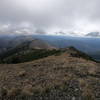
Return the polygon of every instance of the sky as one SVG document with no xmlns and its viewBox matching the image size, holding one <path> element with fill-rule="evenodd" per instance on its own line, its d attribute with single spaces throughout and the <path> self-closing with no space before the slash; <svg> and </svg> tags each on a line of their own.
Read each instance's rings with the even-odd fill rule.
<svg viewBox="0 0 100 100">
<path fill-rule="evenodd" d="M 83 36 L 90 32 L 100 32 L 100 7 L 99 9 L 100 4 L 100 0 L 0 0 L 0 34 L 40 34 L 61 35 Z"/>
</svg>

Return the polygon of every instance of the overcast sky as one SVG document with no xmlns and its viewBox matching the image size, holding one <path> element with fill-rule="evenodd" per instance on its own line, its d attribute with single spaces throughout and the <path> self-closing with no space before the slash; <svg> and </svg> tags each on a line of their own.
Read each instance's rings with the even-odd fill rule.
<svg viewBox="0 0 100 100">
<path fill-rule="evenodd" d="M 74 35 L 83 35 L 89 32 L 96 31 L 100 31 L 100 0 L 0 0 L 0 33 L 3 34 L 23 34 L 21 33 L 28 34 L 64 34 L 69 35 L 67 34 Z"/>
</svg>

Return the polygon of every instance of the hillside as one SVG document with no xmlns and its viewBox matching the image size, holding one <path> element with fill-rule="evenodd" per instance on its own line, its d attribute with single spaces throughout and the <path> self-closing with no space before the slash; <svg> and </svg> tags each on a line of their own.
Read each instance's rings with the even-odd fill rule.
<svg viewBox="0 0 100 100">
<path fill-rule="evenodd" d="M 87 60 L 91 60 L 96 62 L 93 58 L 82 52 L 78 50 L 73 47 L 58 49 L 48 45 L 45 45 L 47 43 L 43 42 L 45 43 L 36 42 L 41 40 L 35 40 L 33 41 L 25 42 L 20 45 L 19 45 L 12 49 L 10 49 L 6 52 L 1 54 L 3 55 L 0 55 L 0 63 L 3 64 L 1 63 L 9 64 L 13 64 L 22 63 L 35 60 L 39 59 L 53 55 L 58 55 L 63 53 L 66 52 L 72 56 L 72 57 L 76 57 L 80 58 L 80 57 L 85 59 Z M 45 47 L 41 47 L 43 44 L 44 46 Z M 34 45 L 38 44 L 37 45 L 37 46 Z"/>
<path fill-rule="evenodd" d="M 55 52 L 59 52 L 60 51 L 56 49 L 58 48 L 56 48 L 41 40 L 35 39 L 33 40 L 23 42 L 18 45 L 14 47 L 9 49 L 5 52 L 0 55 L 0 62 L 3 63 L 18 63 L 30 61 L 36 59 L 45 57 L 55 53 Z"/>
<path fill-rule="evenodd" d="M 77 52 L 80 52 L 78 51 L 74 48 L 70 47 L 72 48 L 67 48 L 64 52 L 60 53 L 37 60 L 25 63 L 17 64 L 1 64 L 0 67 L 0 98 L 3 100 L 99 100 L 100 98 L 100 64 L 92 61 L 85 56 L 85 57 L 79 54 L 82 54 Z"/>
<path fill-rule="evenodd" d="M 25 35 L 20 36 L 16 36 L 17 35 L 13 36 L 3 36 L 1 37 L 0 35 L 0 54 L 7 52 L 9 49 L 14 48 L 19 45 L 25 42 L 28 42 L 34 40 L 41 40 L 41 41 L 46 43 L 50 45 L 52 47 L 61 48 L 65 48 L 71 46 L 72 46 L 83 52 L 84 52 L 93 57 L 94 59 L 99 60 L 100 60 L 100 55 L 98 51 L 100 51 L 100 38 L 92 38 L 86 37 L 84 38 L 80 37 L 76 37 L 62 36 L 58 36 L 42 35 L 31 35 L 23 36 Z"/>
<path fill-rule="evenodd" d="M 100 61 L 99 57 L 100 59 L 100 50 L 95 52 L 91 53 L 93 52 L 87 54 L 91 55 L 91 58 L 92 56 L 95 60 Z"/>
</svg>

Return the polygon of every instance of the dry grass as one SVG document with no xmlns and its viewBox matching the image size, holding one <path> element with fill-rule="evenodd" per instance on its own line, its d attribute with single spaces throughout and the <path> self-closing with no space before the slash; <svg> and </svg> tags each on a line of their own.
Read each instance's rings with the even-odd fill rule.
<svg viewBox="0 0 100 100">
<path fill-rule="evenodd" d="M 28 95 L 29 96 L 33 95 L 33 89 L 32 85 L 26 85 L 28 86 L 24 86 L 24 88 L 22 90 L 22 94 L 24 95 Z"/>
<path fill-rule="evenodd" d="M 20 71 L 18 74 L 19 77 L 22 77 L 26 75 L 26 71 L 22 70 L 24 71 Z"/>
<path fill-rule="evenodd" d="M 64 54 L 57 56 L 52 56 L 42 59 L 31 62 L 19 64 L 0 65 L 0 87 L 6 87 L 1 90 L 0 95 L 5 96 L 13 96 L 17 95 L 26 96 L 30 96 L 34 97 L 36 100 L 43 100 L 47 99 L 43 97 L 49 96 L 48 97 L 49 99 L 47 100 L 71 100 L 75 97 L 76 100 L 98 100 L 99 96 L 99 91 L 96 89 L 96 85 L 100 90 L 100 88 L 95 80 L 97 80 L 99 84 L 100 82 L 99 71 L 100 69 L 99 65 L 91 61 L 88 61 L 81 58 L 77 58 L 68 56 L 68 54 L 64 53 Z M 36 95 L 38 99 L 36 99 L 35 97 Z M 56 97 L 58 97 L 58 99 L 54 99 Z M 34 99 L 30 99 L 28 100 L 32 100 Z M 52 96 L 53 99 L 51 99 Z M 98 71 L 98 76 L 97 74 Z M 95 95 L 98 94 L 97 96 Z M 23 99 L 18 99 L 21 100 Z M 27 100 L 29 99 L 24 99 Z"/>
<path fill-rule="evenodd" d="M 11 89 L 7 91 L 7 96 L 15 96 L 19 94 L 20 94 L 20 92 L 21 90 L 17 88 L 14 87 L 12 88 Z"/>
</svg>

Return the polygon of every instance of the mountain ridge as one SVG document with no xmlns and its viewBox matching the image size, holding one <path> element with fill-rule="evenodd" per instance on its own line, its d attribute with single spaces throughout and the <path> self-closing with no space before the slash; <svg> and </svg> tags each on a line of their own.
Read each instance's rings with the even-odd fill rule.
<svg viewBox="0 0 100 100">
<path fill-rule="evenodd" d="M 64 53 L 64 52 L 70 54 L 70 56 L 74 57 L 81 58 L 88 60 L 89 60 L 93 61 L 98 62 L 95 60 L 90 56 L 85 53 L 84 53 L 73 47 L 71 47 L 59 49 L 53 47 L 52 49 L 52 47 L 47 45 L 47 47 L 45 48 L 41 47 L 43 48 L 37 48 L 37 46 L 35 48 L 34 46 L 30 47 L 30 44 L 33 42 L 33 44 L 35 40 L 31 40 L 33 41 L 26 42 L 23 43 L 15 48 L 14 48 L 3 54 L 2 54 L 0 58 L 1 58 L 1 63 L 23 63 L 25 62 L 34 60 L 39 59 L 53 55 L 58 55 Z M 38 44 L 34 44 L 36 45 Z"/>
<path fill-rule="evenodd" d="M 71 47 L 66 49 L 67 52 L 59 53 L 51 55 L 52 56 L 44 57 L 44 58 L 29 62 L 27 62 L 19 64 L 0 64 L 0 98 L 4 100 L 11 100 L 12 97 L 13 99 L 14 100 L 31 100 L 35 99 L 40 100 L 56 100 L 71 100 L 74 98 L 77 100 L 98 100 L 99 96 L 100 97 L 99 93 L 100 75 L 100 64 L 90 60 L 85 59 L 82 57 L 76 56 L 77 49 Z"/>
</svg>

